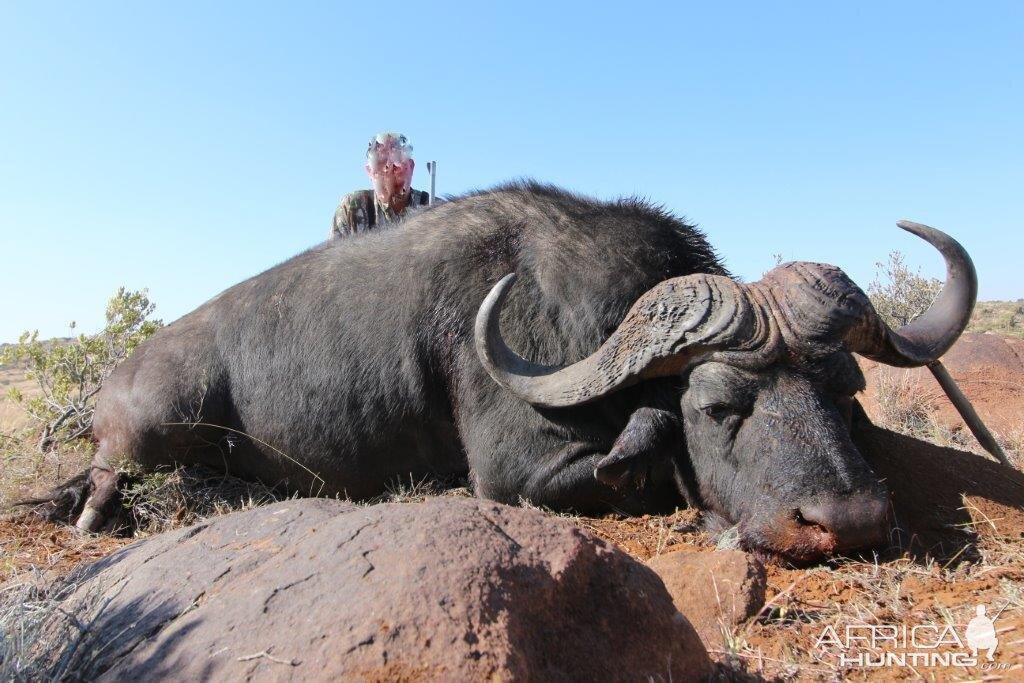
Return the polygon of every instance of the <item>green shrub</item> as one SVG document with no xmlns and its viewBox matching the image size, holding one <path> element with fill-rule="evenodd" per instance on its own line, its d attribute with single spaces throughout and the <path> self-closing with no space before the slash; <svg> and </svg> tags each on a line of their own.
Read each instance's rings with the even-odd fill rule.
<svg viewBox="0 0 1024 683">
<path fill-rule="evenodd" d="M 898 328 L 910 322 L 928 309 L 941 289 L 943 283 L 937 279 L 920 277 L 919 271 L 912 271 L 906 264 L 902 252 L 894 251 L 889 254 L 888 263 L 876 263 L 876 279 L 870 284 L 867 292 L 875 309 L 890 327 Z"/>
<path fill-rule="evenodd" d="M 39 449 L 44 452 L 69 441 L 88 435 L 91 429 L 96 396 L 103 382 L 115 366 L 127 358 L 141 342 L 148 338 L 162 325 L 162 321 L 149 319 L 156 306 L 147 297 L 147 290 L 129 291 L 122 287 L 107 303 L 105 328 L 96 335 L 81 335 L 69 341 L 42 342 L 38 338 L 38 331 L 24 333 L 17 344 L 0 351 L 0 364 L 27 362 L 26 377 L 38 386 L 40 395 L 28 398 L 16 388 L 10 389 L 9 398 L 20 405 L 31 417 L 34 428 L 40 432 Z"/>
</svg>

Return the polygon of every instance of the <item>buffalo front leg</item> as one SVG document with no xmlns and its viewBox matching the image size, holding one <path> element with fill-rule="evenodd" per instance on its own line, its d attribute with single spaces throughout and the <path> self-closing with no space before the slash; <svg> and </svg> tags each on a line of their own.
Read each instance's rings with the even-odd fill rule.
<svg viewBox="0 0 1024 683">
<path fill-rule="evenodd" d="M 682 451 L 681 429 L 677 418 L 666 411 L 642 407 L 633 413 L 626 427 L 612 445 L 576 440 L 565 434 L 562 440 L 551 424 L 537 425 L 538 429 L 529 435 L 521 433 L 517 439 L 491 430 L 485 435 L 500 438 L 500 443 L 474 443 L 469 448 L 474 486 L 479 495 L 506 503 L 516 503 L 523 500 L 535 505 L 581 512 L 602 512 L 610 510 L 637 513 L 674 508 L 678 502 L 679 493 L 673 480 L 671 456 Z"/>
<path fill-rule="evenodd" d="M 82 510 L 76 522 L 76 527 L 80 532 L 89 533 L 94 533 L 100 530 L 108 520 L 118 497 L 118 490 L 119 476 L 111 469 L 99 466 L 93 466 L 88 473 L 89 493 Z"/>
</svg>

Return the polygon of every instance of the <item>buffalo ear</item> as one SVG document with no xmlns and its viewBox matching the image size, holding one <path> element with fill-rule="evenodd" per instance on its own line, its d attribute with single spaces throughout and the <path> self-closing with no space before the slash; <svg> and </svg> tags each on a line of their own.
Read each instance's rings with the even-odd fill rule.
<svg viewBox="0 0 1024 683">
<path fill-rule="evenodd" d="M 608 455 L 598 462 L 594 473 L 597 480 L 615 488 L 631 486 L 641 487 L 646 480 L 653 464 L 658 461 L 672 459 L 675 448 L 679 448 L 682 432 L 682 428 L 679 418 L 667 411 L 646 407 L 635 411 L 613 445 Z"/>
<path fill-rule="evenodd" d="M 614 448 L 607 456 L 597 463 L 594 473 L 595 478 L 600 482 L 617 489 L 633 486 L 640 487 L 646 475 L 647 468 L 641 453 Z"/>
</svg>

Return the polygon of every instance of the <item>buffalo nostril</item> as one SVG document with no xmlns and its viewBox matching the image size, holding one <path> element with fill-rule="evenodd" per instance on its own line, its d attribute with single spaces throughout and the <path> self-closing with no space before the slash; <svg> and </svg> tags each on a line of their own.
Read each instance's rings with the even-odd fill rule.
<svg viewBox="0 0 1024 683">
<path fill-rule="evenodd" d="M 837 515 L 834 504 L 827 503 L 817 503 L 805 505 L 797 509 L 797 520 L 803 524 L 819 526 L 824 528 L 829 529 L 835 525 Z"/>
<path fill-rule="evenodd" d="M 879 495 L 862 493 L 806 503 L 798 508 L 797 519 L 803 523 L 820 527 L 833 536 L 841 549 L 861 548 L 876 544 L 884 537 L 887 506 L 887 500 Z"/>
<path fill-rule="evenodd" d="M 829 531 L 828 526 L 820 521 L 821 517 L 816 509 L 810 508 L 798 508 L 793 511 L 792 515 L 798 525 L 817 527 L 821 530 L 827 532 Z"/>
</svg>

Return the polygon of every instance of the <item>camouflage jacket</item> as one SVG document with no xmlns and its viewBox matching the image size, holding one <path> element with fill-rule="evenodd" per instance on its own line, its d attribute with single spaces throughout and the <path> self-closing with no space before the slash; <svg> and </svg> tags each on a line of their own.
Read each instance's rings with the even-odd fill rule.
<svg viewBox="0 0 1024 683">
<path fill-rule="evenodd" d="M 342 198 L 334 215 L 330 232 L 328 237 L 333 238 L 365 231 L 398 219 L 402 214 L 397 215 L 388 207 L 380 203 L 372 190 L 361 190 L 347 194 Z M 410 201 L 404 212 L 429 204 L 429 193 L 412 189 Z"/>
</svg>

